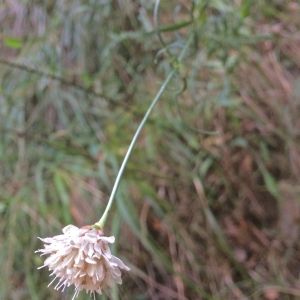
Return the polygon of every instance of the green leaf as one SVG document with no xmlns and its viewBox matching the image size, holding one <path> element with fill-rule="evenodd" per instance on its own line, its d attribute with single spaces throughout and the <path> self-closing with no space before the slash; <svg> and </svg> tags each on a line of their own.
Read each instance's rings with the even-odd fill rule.
<svg viewBox="0 0 300 300">
<path fill-rule="evenodd" d="M 62 204 L 61 210 L 64 220 L 64 221 L 66 224 L 70 224 L 71 222 L 70 207 L 69 200 L 69 196 L 65 180 L 65 174 L 59 171 L 58 171 L 54 173 L 53 181 L 60 199 Z"/>
<path fill-rule="evenodd" d="M 279 202 L 281 199 L 281 195 L 280 195 L 277 183 L 273 176 L 265 169 L 262 169 L 262 173 L 265 183 L 266 187 L 270 194 L 272 194 Z"/>
<path fill-rule="evenodd" d="M 258 161 L 258 165 L 264 180 L 266 189 L 267 189 L 269 193 L 275 197 L 278 201 L 281 201 L 281 195 L 279 191 L 277 183 L 275 179 L 267 169 L 261 161 Z"/>
<path fill-rule="evenodd" d="M 211 156 L 209 157 L 208 158 L 204 160 L 199 169 L 199 173 L 202 179 L 203 178 L 207 175 L 208 170 L 209 170 L 213 163 L 213 159 Z"/>
<path fill-rule="evenodd" d="M 4 44 L 9 47 L 11 48 L 18 49 L 22 47 L 22 41 L 20 39 L 13 37 L 8 38 L 4 39 Z"/>
</svg>

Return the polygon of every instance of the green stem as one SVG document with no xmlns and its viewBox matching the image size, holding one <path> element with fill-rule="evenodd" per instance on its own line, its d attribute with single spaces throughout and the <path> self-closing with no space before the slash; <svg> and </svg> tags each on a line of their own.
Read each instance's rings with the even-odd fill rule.
<svg viewBox="0 0 300 300">
<path fill-rule="evenodd" d="M 108 203 L 104 212 L 99 222 L 95 223 L 92 227 L 103 229 L 107 219 L 107 217 L 111 207 L 119 185 L 122 176 L 125 168 L 138 137 L 150 114 L 152 110 L 158 101 L 160 97 L 166 88 L 168 84 L 174 75 L 178 70 L 179 66 L 179 62 L 183 59 L 184 55 L 188 48 L 189 43 L 192 41 L 192 34 L 186 43 L 185 47 L 179 55 L 177 65 L 174 65 L 172 70 L 169 74 L 165 80 L 156 96 L 147 111 L 136 132 L 134 136 L 128 149 L 120 169 L 118 174 L 110 196 Z"/>
<path fill-rule="evenodd" d="M 120 169 L 118 174 L 113 188 L 106 208 L 101 218 L 98 223 L 94 225 L 99 226 L 102 230 L 103 229 L 108 215 L 108 213 L 111 207 L 116 193 L 122 176 L 124 170 L 129 159 L 131 153 L 133 149 L 139 135 L 151 112 L 169 82 L 177 70 L 173 69 L 169 74 L 150 106 L 147 111 L 136 132 L 134 136 L 128 149 Z"/>
</svg>

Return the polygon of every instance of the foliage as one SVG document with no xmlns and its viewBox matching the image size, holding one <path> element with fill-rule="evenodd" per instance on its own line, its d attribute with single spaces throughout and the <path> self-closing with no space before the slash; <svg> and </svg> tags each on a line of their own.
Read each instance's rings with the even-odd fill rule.
<svg viewBox="0 0 300 300">
<path fill-rule="evenodd" d="M 107 0 L 39 1 L 5 1 L 0 6 L 0 18 L 3 25 L 0 47 L 0 167 L 0 230 L 3 237 L 0 243 L 0 260 L 3 270 L 0 282 L 0 299 L 71 299 L 73 294 L 72 288 L 61 294 L 48 287 L 48 270 L 36 271 L 43 261 L 33 252 L 42 246 L 36 238 L 59 234 L 61 228 L 70 223 L 80 226 L 95 223 L 101 216 L 126 150 L 142 117 L 166 76 L 175 67 L 178 71 L 150 118 L 129 161 L 106 232 L 119 237 L 115 251 L 133 269 L 122 285 L 107 292 L 101 299 L 295 299 L 300 296 L 299 283 L 300 152 L 299 123 L 300 102 L 299 93 L 300 57 L 299 4 L 293 0 L 267 1 L 229 1 L 225 0 L 203 1 L 156 1 Z M 180 64 L 176 59 L 185 46 L 189 50 Z M 87 299 L 83 293 L 78 299 Z M 158 10 L 153 14 L 155 3 Z"/>
</svg>

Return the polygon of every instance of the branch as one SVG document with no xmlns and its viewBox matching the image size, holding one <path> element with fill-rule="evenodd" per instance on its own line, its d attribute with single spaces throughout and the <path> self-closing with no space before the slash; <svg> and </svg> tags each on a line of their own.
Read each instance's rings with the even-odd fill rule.
<svg viewBox="0 0 300 300">
<path fill-rule="evenodd" d="M 58 81 L 67 86 L 73 87 L 84 92 L 88 94 L 92 94 L 94 96 L 103 98 L 113 103 L 114 104 L 119 104 L 116 100 L 112 99 L 101 93 L 95 92 L 92 88 L 88 88 L 75 82 L 76 81 L 70 81 L 66 79 L 56 75 L 45 72 L 41 70 L 37 69 L 21 64 L 13 62 L 3 59 L 0 58 L 0 64 L 6 65 L 12 68 L 22 70 L 31 73 L 50 78 L 52 80 Z"/>
</svg>

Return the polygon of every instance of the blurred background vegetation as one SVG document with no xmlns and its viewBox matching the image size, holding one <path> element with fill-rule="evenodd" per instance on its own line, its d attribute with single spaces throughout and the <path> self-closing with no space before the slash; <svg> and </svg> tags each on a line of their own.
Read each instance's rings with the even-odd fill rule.
<svg viewBox="0 0 300 300">
<path fill-rule="evenodd" d="M 63 227 L 71 223 L 78 226 L 95 223 L 102 215 L 119 168 L 135 130 L 163 81 L 173 68 L 179 69 L 151 116 L 138 141 L 123 177 L 121 186 L 107 225 L 106 234 L 118 237 L 113 249 L 133 271 L 123 276 L 123 285 L 117 286 L 96 299 L 246 299 L 300 299 L 300 246 L 299 241 L 300 203 L 300 3 L 290 0 L 194 0 L 162 1 L 154 15 L 155 0 L 72 0 L 27 1 L 5 0 L 0 3 L 0 151 L 0 261 L 1 265 L 0 299 L 71 299 L 75 290 L 71 287 L 62 294 L 47 286 L 50 281 L 48 269 L 36 270 L 44 261 L 33 252 L 42 246 L 38 238 L 60 234 Z M 176 59 L 183 48 L 187 52 L 180 64 Z M 89 299 L 86 294 L 81 293 L 78 299 Z"/>
</svg>

